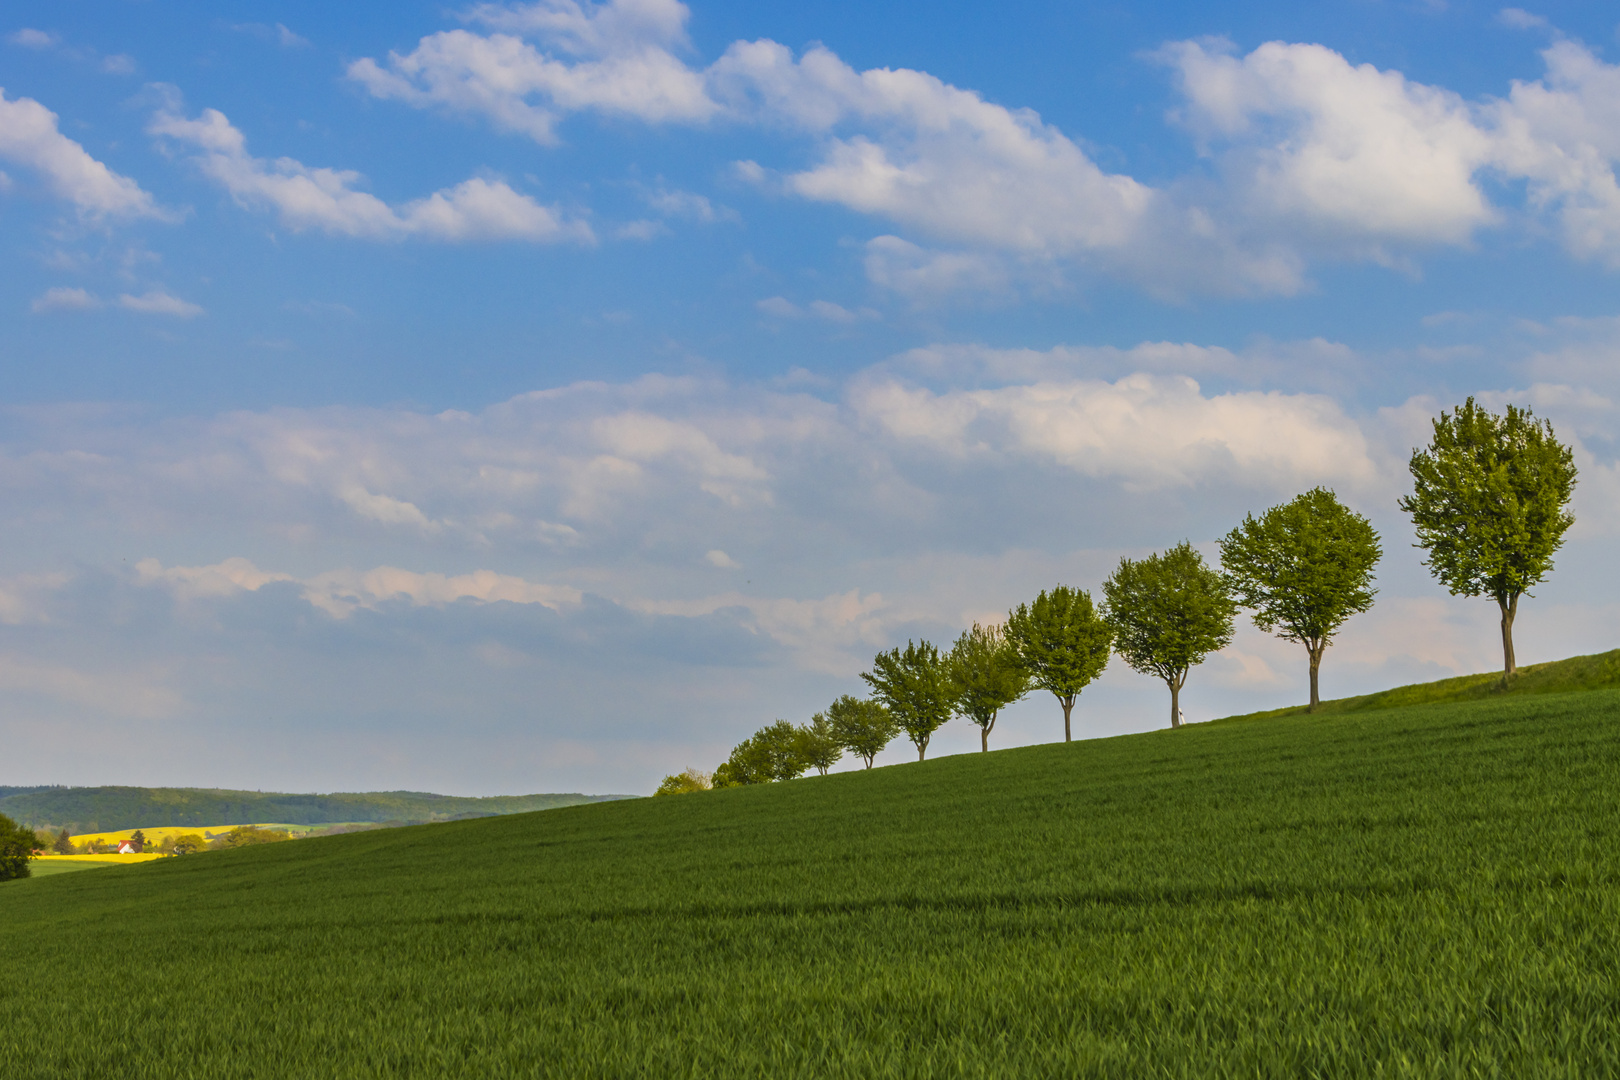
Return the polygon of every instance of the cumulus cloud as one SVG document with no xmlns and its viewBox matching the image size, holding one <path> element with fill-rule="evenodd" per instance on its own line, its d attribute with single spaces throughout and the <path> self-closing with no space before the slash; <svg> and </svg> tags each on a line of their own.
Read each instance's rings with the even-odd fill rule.
<svg viewBox="0 0 1620 1080">
<path fill-rule="evenodd" d="M 199 305 L 176 297 L 158 288 L 139 295 L 123 294 L 119 296 L 118 301 L 120 307 L 142 314 L 169 316 L 184 319 L 194 318 L 204 313 L 204 309 Z"/>
<path fill-rule="evenodd" d="M 936 392 L 887 377 L 859 384 L 851 398 L 858 415 L 899 439 L 925 444 L 956 457 L 989 454 L 1043 458 L 1090 477 L 1111 479 L 1145 491 L 1240 475 L 1249 483 L 1283 487 L 1326 482 L 1351 487 L 1370 487 L 1380 472 L 1361 429 L 1333 400 L 1319 395 L 1241 392 L 1205 396 L 1193 378 L 1141 373 L 1110 383 L 1089 380 L 1047 381 L 991 389 Z"/>
<path fill-rule="evenodd" d="M 1341 54 L 1319 45 L 1268 42 L 1241 58 L 1208 43 L 1183 42 L 1167 47 L 1160 56 L 1175 69 L 1188 105 L 1179 115 L 1205 143 L 1228 147 L 1223 164 L 1239 198 L 1252 200 L 1252 213 L 1269 212 L 1366 242 L 1403 241 L 1458 244 L 1497 218 L 1475 177 L 1492 156 L 1491 136 L 1475 124 L 1469 105 L 1453 92 L 1408 81 L 1398 72 L 1351 64 Z"/>
<path fill-rule="evenodd" d="M 199 167 L 245 207 L 274 209 L 284 226 L 294 231 L 314 230 L 365 239 L 392 240 L 415 237 L 451 242 L 490 240 L 524 240 L 534 242 L 594 242 L 591 227 L 512 189 L 503 181 L 476 178 L 395 207 L 358 188 L 362 178 L 353 171 L 309 167 L 288 157 L 269 161 L 248 154 L 245 137 L 219 110 L 207 109 L 190 120 L 166 106 L 153 116 L 148 131 L 194 148 Z"/>
<path fill-rule="evenodd" d="M 561 115 L 583 109 L 630 116 L 647 121 L 703 121 L 718 111 L 705 89 L 703 78 L 670 51 L 683 45 L 688 9 L 676 0 L 612 0 L 601 5 L 572 0 L 541 0 L 524 6 L 478 5 L 467 17 L 496 31 L 485 36 L 461 30 L 428 35 L 408 54 L 391 53 L 383 65 L 367 57 L 350 64 L 347 75 L 377 97 L 454 112 L 481 114 L 503 129 L 522 133 L 544 144 L 556 143 L 555 124 Z M 538 48 L 522 37 L 538 40 Z"/>
<path fill-rule="evenodd" d="M 97 221 L 107 218 L 153 218 L 167 221 L 172 217 L 159 207 L 152 196 L 131 179 L 114 172 L 58 130 L 58 116 L 31 98 L 8 99 L 0 88 L 0 157 L 36 171 L 56 196 L 72 204 L 84 218 Z"/>
<path fill-rule="evenodd" d="M 85 289 L 76 287 L 52 287 L 31 302 L 30 309 L 35 314 L 64 310 L 90 310 L 101 306 L 101 301 Z"/>
</svg>

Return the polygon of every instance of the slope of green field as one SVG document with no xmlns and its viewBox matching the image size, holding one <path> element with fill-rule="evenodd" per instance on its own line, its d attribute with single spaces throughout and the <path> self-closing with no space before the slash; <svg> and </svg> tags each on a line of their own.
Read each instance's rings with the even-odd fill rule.
<svg viewBox="0 0 1620 1080">
<path fill-rule="evenodd" d="M 1603 689 L 1620 689 L 1620 649 L 1607 652 L 1521 667 L 1515 679 L 1504 685 L 1500 672 L 1464 676 L 1394 688 L 1368 695 L 1322 701 L 1316 713 L 1359 712 L 1449 702 L 1474 701 L 1516 696 L 1565 693 Z M 1226 722 L 1308 714 L 1307 706 L 1301 705 L 1225 718 Z"/>
<path fill-rule="evenodd" d="M 1598 691 L 1223 725 L 959 757 L 752 788 L 316 839 L 0 885 L 0 1055 L 8 1077 L 1273 1077 L 1611 1076 L 1620 1061 L 1620 691 Z"/>
</svg>

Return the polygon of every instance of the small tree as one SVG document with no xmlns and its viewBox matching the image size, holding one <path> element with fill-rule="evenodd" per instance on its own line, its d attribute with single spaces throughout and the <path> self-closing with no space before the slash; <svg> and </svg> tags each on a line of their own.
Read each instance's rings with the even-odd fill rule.
<svg viewBox="0 0 1620 1080">
<path fill-rule="evenodd" d="M 926 749 L 932 734 L 950 718 L 955 706 L 955 697 L 948 665 L 935 646 L 926 641 L 915 643 L 908 641 L 907 647 L 878 654 L 873 660 L 873 671 L 861 674 L 861 678 L 872 687 L 874 697 L 885 705 L 900 727 L 917 746 L 920 761 L 925 760 Z"/>
<path fill-rule="evenodd" d="M 798 727 L 798 756 L 809 767 L 815 768 L 824 777 L 830 768 L 840 760 L 844 750 L 827 715 L 819 712 L 812 717 L 811 723 Z"/>
<path fill-rule="evenodd" d="M 1222 575 L 1207 566 L 1188 541 L 1166 551 L 1138 561 L 1123 558 L 1113 575 L 1105 582 L 1106 616 L 1114 629 L 1114 647 L 1134 670 L 1162 678 L 1170 690 L 1171 727 L 1180 727 L 1179 693 L 1191 668 L 1232 640 L 1236 604 Z"/>
<path fill-rule="evenodd" d="M 1571 449 L 1557 441 L 1550 422 L 1535 420 L 1530 410 L 1508 406 L 1504 417 L 1478 407 L 1471 396 L 1462 407 L 1433 421 L 1433 437 L 1428 449 L 1414 451 L 1409 467 L 1414 479 L 1414 494 L 1400 498 L 1399 507 L 1411 515 L 1420 545 L 1429 552 L 1425 564 L 1453 595 L 1493 597 L 1500 607 L 1504 682 L 1517 674 L 1512 629 L 1519 598 L 1552 571 L 1553 557 L 1574 519 L 1567 509 L 1577 478 Z"/>
<path fill-rule="evenodd" d="M 1005 629 L 1034 685 L 1053 693 L 1064 710 L 1065 741 L 1072 741 L 1071 715 L 1078 694 L 1106 668 L 1113 639 L 1113 630 L 1095 609 L 1089 593 L 1060 584 L 1049 592 L 1042 591 L 1031 606 L 1023 604 L 1009 613 Z"/>
<path fill-rule="evenodd" d="M 63 827 L 58 834 L 52 846 L 52 850 L 58 855 L 72 855 L 75 850 L 73 841 L 69 830 Z"/>
<path fill-rule="evenodd" d="M 145 851 L 147 840 L 143 831 L 138 829 L 131 834 L 130 841 L 135 849 L 136 853 L 141 853 Z"/>
<path fill-rule="evenodd" d="M 901 732 L 892 715 L 880 702 L 843 695 L 827 709 L 826 714 L 833 734 L 841 747 L 863 759 L 868 770 L 872 767 L 874 758 Z"/>
<path fill-rule="evenodd" d="M 201 852 L 206 850 L 207 842 L 203 836 L 196 833 L 179 834 L 173 838 L 172 850 L 175 855 L 187 855 Z"/>
<path fill-rule="evenodd" d="M 711 775 L 702 772 L 695 768 L 689 768 L 681 773 L 666 776 L 654 793 L 654 797 L 659 796 L 697 792 L 711 789 L 714 785 Z"/>
<path fill-rule="evenodd" d="M 981 728 L 981 752 L 988 752 L 988 737 L 1002 708 L 1023 697 L 1030 690 L 1030 678 L 1019 657 L 1018 651 L 998 625 L 982 626 L 975 622 L 970 630 L 964 632 L 955 643 L 948 658 L 950 676 L 957 712 Z"/>
<path fill-rule="evenodd" d="M 28 864 L 35 850 L 41 846 L 40 841 L 32 829 L 22 827 L 6 815 L 0 815 L 0 881 L 30 877 L 31 870 Z"/>
<path fill-rule="evenodd" d="M 719 787 L 745 785 L 794 779 L 810 766 L 799 756 L 799 730 L 786 720 L 779 720 L 769 726 L 761 729 L 734 748 L 727 762 L 718 768 L 714 775 L 714 786 Z"/>
<path fill-rule="evenodd" d="M 1219 542 L 1222 563 L 1239 602 L 1253 611 L 1252 619 L 1259 629 L 1308 648 L 1310 712 L 1319 706 L 1319 666 L 1336 632 L 1351 615 L 1367 611 L 1373 604 L 1372 569 L 1382 555 L 1379 538 L 1368 520 L 1345 507 L 1331 490 L 1318 487 L 1266 512 L 1257 520 L 1252 514 Z"/>
</svg>

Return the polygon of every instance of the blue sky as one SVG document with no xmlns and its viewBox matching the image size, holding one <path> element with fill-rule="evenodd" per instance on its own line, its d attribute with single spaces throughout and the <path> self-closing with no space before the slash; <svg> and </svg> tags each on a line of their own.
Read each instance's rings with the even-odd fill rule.
<svg viewBox="0 0 1620 1080">
<path fill-rule="evenodd" d="M 1332 695 L 1491 667 L 1496 629 L 1488 603 L 1450 598 L 1426 576 L 1395 502 L 1430 416 L 1468 396 L 1532 406 L 1578 448 L 1577 524 L 1555 575 L 1520 615 L 1519 655 L 1528 662 L 1613 646 L 1619 264 L 1620 38 L 1604 5 L 895 5 L 585 4 L 9 4 L 0 31 L 0 357 L 6 390 L 0 415 L 0 708 L 9 752 L 0 782 L 175 783 L 294 789 L 649 790 L 663 773 L 718 762 L 734 741 L 777 716 L 800 720 L 858 683 L 872 652 L 920 635 L 940 642 L 1059 581 L 1094 589 L 1117 561 L 1189 538 L 1205 547 L 1241 518 L 1320 482 L 1372 518 L 1386 538 L 1380 601 L 1327 655 L 1323 690 Z M 1304 694 L 1303 652 L 1245 627 L 1232 647 L 1194 673 L 1183 698 L 1193 719 L 1287 703 Z M 1117 663 L 1081 700 L 1079 730 L 1103 735 L 1160 726 L 1165 690 Z M 1052 702 L 1031 697 L 997 726 L 999 746 L 1052 739 L 1062 718 Z M 976 733 L 958 720 L 935 752 L 972 750 Z"/>
</svg>

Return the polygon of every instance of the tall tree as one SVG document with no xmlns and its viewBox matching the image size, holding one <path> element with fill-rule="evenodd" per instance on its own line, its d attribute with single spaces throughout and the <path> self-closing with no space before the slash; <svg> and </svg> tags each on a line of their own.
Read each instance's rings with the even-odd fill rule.
<svg viewBox="0 0 1620 1080">
<path fill-rule="evenodd" d="M 1022 604 L 1010 612 L 1004 629 L 1035 685 L 1052 693 L 1063 708 L 1065 741 L 1072 741 L 1071 715 L 1077 696 L 1108 665 L 1114 630 L 1094 607 L 1089 593 L 1060 584 L 1048 592 L 1043 590 L 1031 605 Z"/>
<path fill-rule="evenodd" d="M 956 712 L 981 728 L 981 751 L 988 752 L 988 737 L 1002 708 L 1023 697 L 1030 689 L 1030 678 L 1015 647 L 999 625 L 982 626 L 975 622 L 970 630 L 964 632 L 955 643 L 948 657 L 949 674 L 956 702 Z"/>
<path fill-rule="evenodd" d="M 899 726 L 917 746 L 920 761 L 924 760 L 931 735 L 951 717 L 955 703 L 948 665 L 935 646 L 926 641 L 915 643 L 909 642 L 904 650 L 897 648 L 875 656 L 872 671 L 860 675 L 873 689 L 873 696 L 887 708 Z"/>
<path fill-rule="evenodd" d="M 826 713 L 816 713 L 809 724 L 797 728 L 798 756 L 807 766 L 816 768 L 820 775 L 825 776 L 829 768 L 839 762 L 844 750 Z"/>
<path fill-rule="evenodd" d="M 1232 640 L 1236 603 L 1223 576 L 1208 566 L 1187 541 L 1162 553 L 1139 560 L 1122 559 L 1114 573 L 1104 584 L 1107 618 L 1114 629 L 1114 647 L 1134 670 L 1162 678 L 1170 690 L 1171 727 L 1180 727 L 1179 693 L 1191 668 Z"/>
<path fill-rule="evenodd" d="M 68 829 L 64 827 L 60 831 L 51 847 L 55 853 L 63 855 L 70 855 L 74 853 L 75 849 L 71 835 Z"/>
<path fill-rule="evenodd" d="M 833 733 L 842 748 L 863 759 L 868 770 L 872 767 L 874 758 L 901 732 L 892 715 L 880 702 L 843 695 L 827 708 L 826 714 Z"/>
<path fill-rule="evenodd" d="M 1453 595 L 1490 596 L 1500 605 L 1504 682 L 1517 674 L 1512 629 L 1520 596 L 1545 578 L 1574 518 L 1567 508 L 1577 479 L 1571 449 L 1557 441 L 1550 421 L 1536 421 L 1530 410 L 1509 405 L 1503 417 L 1477 406 L 1472 396 L 1460 408 L 1433 421 L 1433 437 L 1428 448 L 1414 451 L 1410 464 L 1415 491 L 1399 500 L 1400 508 L 1411 515 L 1420 545 L 1429 552 L 1425 564 Z"/>
<path fill-rule="evenodd" d="M 1270 508 L 1257 520 L 1252 514 L 1220 541 L 1221 560 L 1240 605 L 1252 609 L 1254 624 L 1262 630 L 1308 648 L 1310 712 L 1319 706 L 1319 669 L 1324 652 L 1349 616 L 1367 611 L 1373 605 L 1372 571 L 1382 553 L 1379 538 L 1368 520 L 1345 507 L 1332 491 L 1318 486 L 1283 505 Z"/>
</svg>

